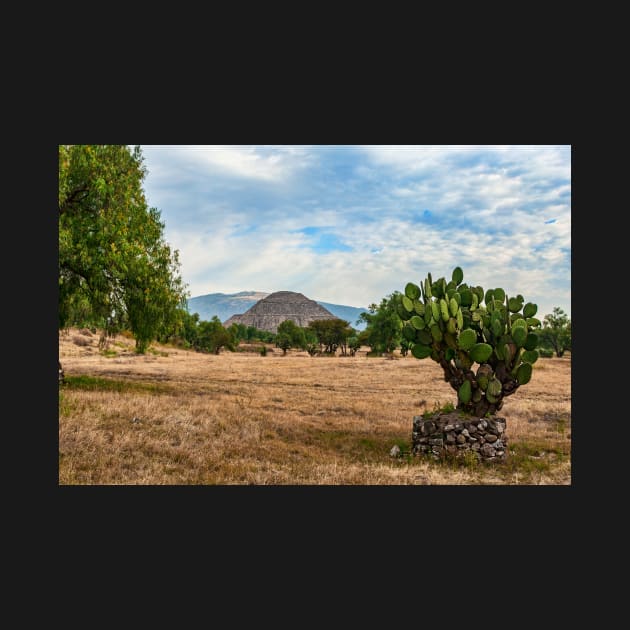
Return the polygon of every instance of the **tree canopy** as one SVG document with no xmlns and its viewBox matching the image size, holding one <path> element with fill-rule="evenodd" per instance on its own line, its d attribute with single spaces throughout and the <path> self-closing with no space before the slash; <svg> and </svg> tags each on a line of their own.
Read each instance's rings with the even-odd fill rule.
<svg viewBox="0 0 630 630">
<path fill-rule="evenodd" d="M 172 329 L 176 324 L 187 295 L 179 271 L 180 265 L 177 250 L 172 250 L 163 237 L 164 224 L 157 209 L 148 207 L 142 185 L 146 174 L 140 147 L 131 150 L 127 145 L 59 145 L 59 193 L 58 197 L 59 231 L 59 329 L 78 323 L 91 323 L 109 330 L 126 327 L 134 334 L 137 352 L 144 352 L 149 343 L 165 329 Z"/>
<path fill-rule="evenodd" d="M 359 318 L 367 324 L 366 328 L 359 336 L 360 341 L 370 346 L 372 354 L 392 353 L 400 344 L 401 340 L 402 322 L 397 312 L 397 307 L 402 295 L 396 291 L 382 299 L 379 305 L 371 304 L 367 313 L 361 313 Z"/>
<path fill-rule="evenodd" d="M 558 357 L 562 357 L 566 350 L 571 350 L 571 321 L 565 311 L 559 307 L 554 307 L 552 314 L 545 315 L 542 329 L 540 333 L 540 342 L 542 347 L 553 349 Z"/>
</svg>

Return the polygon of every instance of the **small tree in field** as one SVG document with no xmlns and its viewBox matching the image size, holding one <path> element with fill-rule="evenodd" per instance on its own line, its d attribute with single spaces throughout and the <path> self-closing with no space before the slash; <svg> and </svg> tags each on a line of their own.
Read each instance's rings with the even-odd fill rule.
<svg viewBox="0 0 630 630">
<path fill-rule="evenodd" d="M 443 277 L 433 282 L 430 272 L 420 286 L 409 282 L 398 300 L 397 311 L 404 323 L 402 335 L 411 345 L 411 354 L 418 359 L 430 358 L 441 365 L 445 379 L 457 393 L 458 401 L 457 408 L 466 414 L 478 417 L 496 413 L 503 405 L 504 398 L 515 393 L 519 387 L 529 382 L 532 374 L 532 366 L 538 358 L 538 336 L 533 332 L 540 328 L 541 322 L 533 316 L 537 313 L 537 305 L 524 302 L 523 296 L 509 297 L 502 288 L 483 290 L 482 286 L 469 286 L 463 283 L 463 270 L 456 266 L 448 283 Z"/>
<path fill-rule="evenodd" d="M 563 357 L 565 350 L 571 350 L 571 321 L 565 312 L 560 307 L 554 307 L 552 314 L 548 314 L 544 317 L 542 329 L 540 335 L 542 346 L 553 348 L 558 357 Z"/>
</svg>

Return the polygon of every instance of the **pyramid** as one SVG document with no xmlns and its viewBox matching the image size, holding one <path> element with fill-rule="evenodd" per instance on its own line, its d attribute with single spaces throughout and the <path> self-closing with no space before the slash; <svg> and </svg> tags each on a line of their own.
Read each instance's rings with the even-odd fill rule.
<svg viewBox="0 0 630 630">
<path fill-rule="evenodd" d="M 337 317 L 321 305 L 299 293 L 288 291 L 277 291 L 260 300 L 244 313 L 232 315 L 223 325 L 227 328 L 234 323 L 238 323 L 254 327 L 260 330 L 276 333 L 280 323 L 286 320 L 292 320 L 297 326 L 305 327 L 315 320 L 336 319 Z"/>
</svg>

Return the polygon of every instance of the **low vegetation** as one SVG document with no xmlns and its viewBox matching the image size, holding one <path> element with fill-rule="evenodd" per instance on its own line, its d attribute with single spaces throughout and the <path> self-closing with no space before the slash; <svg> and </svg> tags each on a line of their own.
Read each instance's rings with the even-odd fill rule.
<svg viewBox="0 0 630 630">
<path fill-rule="evenodd" d="M 59 355 L 64 367 L 66 383 L 59 388 L 59 484 L 161 484 L 390 485 L 569 485 L 571 481 L 571 352 L 561 357 L 541 358 L 534 364 L 529 385 L 507 400 L 500 414 L 506 418 L 511 451 L 505 462 L 488 464 L 471 460 L 437 463 L 410 455 L 412 417 L 448 405 L 454 396 L 439 365 L 394 352 L 387 358 L 366 358 L 370 347 L 360 346 L 352 355 L 310 356 L 308 351 L 287 348 L 286 355 L 272 344 L 255 343 L 269 352 L 238 352 L 202 353 L 171 345 L 152 343 L 145 354 L 136 353 L 134 339 L 124 335 L 109 336 L 105 348 L 99 348 L 99 330 L 90 336 L 75 328 L 59 333 Z M 398 458 L 389 454 L 395 445 L 401 449 Z"/>
</svg>

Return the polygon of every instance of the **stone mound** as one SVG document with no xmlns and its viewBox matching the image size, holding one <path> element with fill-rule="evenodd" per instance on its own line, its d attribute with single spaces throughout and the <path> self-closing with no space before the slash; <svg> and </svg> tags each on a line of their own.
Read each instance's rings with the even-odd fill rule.
<svg viewBox="0 0 630 630">
<path fill-rule="evenodd" d="M 336 316 L 313 300 L 307 298 L 303 294 L 289 291 L 277 291 L 260 300 L 244 313 L 232 315 L 223 325 L 227 328 L 234 323 L 239 323 L 269 332 L 276 333 L 280 323 L 286 320 L 292 320 L 297 326 L 305 327 L 315 320 L 336 319 Z"/>
</svg>

